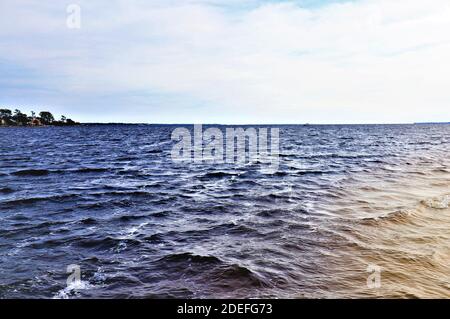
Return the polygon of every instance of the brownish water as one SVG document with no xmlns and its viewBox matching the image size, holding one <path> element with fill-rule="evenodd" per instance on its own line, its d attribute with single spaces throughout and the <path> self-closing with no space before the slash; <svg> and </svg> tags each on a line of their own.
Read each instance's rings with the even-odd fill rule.
<svg viewBox="0 0 450 319">
<path fill-rule="evenodd" d="M 450 168 L 446 151 L 423 157 L 410 157 L 406 165 L 396 169 L 387 166 L 382 169 L 356 174 L 345 180 L 335 190 L 331 199 L 322 202 L 317 208 L 327 215 L 328 222 L 321 225 L 316 231 L 332 235 L 335 239 L 333 252 L 327 261 L 331 264 L 330 296 L 350 297 L 435 298 L 450 297 Z M 380 287 L 367 287 L 367 277 L 374 271 L 366 269 L 366 265 L 378 266 L 380 271 Z"/>
</svg>

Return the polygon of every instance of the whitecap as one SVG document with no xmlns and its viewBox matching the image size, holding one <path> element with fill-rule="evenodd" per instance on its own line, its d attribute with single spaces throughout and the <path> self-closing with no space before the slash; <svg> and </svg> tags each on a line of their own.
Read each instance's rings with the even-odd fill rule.
<svg viewBox="0 0 450 319">
<path fill-rule="evenodd" d="M 88 281 L 78 280 L 71 283 L 65 288 L 57 292 L 53 299 L 68 299 L 79 290 L 84 290 L 91 289 L 94 287 Z"/>
<path fill-rule="evenodd" d="M 443 195 L 445 196 L 441 196 L 427 199 L 423 200 L 422 201 L 421 203 L 427 207 L 435 209 L 445 209 L 449 208 L 450 199 L 450 195 Z"/>
</svg>

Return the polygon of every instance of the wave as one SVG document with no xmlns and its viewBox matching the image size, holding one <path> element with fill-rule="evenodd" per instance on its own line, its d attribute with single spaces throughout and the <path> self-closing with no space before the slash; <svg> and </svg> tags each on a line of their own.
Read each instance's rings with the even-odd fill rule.
<svg viewBox="0 0 450 319">
<path fill-rule="evenodd" d="M 110 171 L 110 169 L 108 168 L 88 168 L 84 167 L 84 168 L 71 169 L 67 170 L 59 169 L 55 170 L 45 169 L 28 169 L 16 171 L 11 173 L 11 175 L 18 176 L 24 176 L 22 177 L 31 176 L 46 176 L 50 174 L 54 174 L 75 173 L 81 173 L 79 174 L 88 173 L 102 173 Z"/>
<path fill-rule="evenodd" d="M 79 222 L 85 225 L 93 225 L 98 223 L 99 222 L 95 219 L 90 217 L 88 218 L 83 219 Z"/>
<path fill-rule="evenodd" d="M 221 171 L 217 172 L 210 172 L 203 175 L 198 178 L 202 180 L 216 179 L 220 179 L 228 177 L 238 176 L 238 174 L 236 173 L 226 172 Z"/>
<path fill-rule="evenodd" d="M 12 175 L 19 176 L 45 176 L 51 173 L 50 172 L 50 171 L 46 169 L 29 169 L 25 170 L 21 170 L 11 173 Z"/>
<path fill-rule="evenodd" d="M 76 294 L 77 291 L 82 290 L 86 290 L 91 289 L 95 287 L 87 281 L 79 280 L 81 281 L 75 281 L 69 285 L 65 288 L 58 291 L 53 297 L 53 299 L 68 299 L 72 296 Z"/>
<path fill-rule="evenodd" d="M 368 217 L 360 219 L 359 222 L 366 225 L 373 224 L 377 224 L 381 222 L 387 222 L 400 224 L 403 223 L 411 222 L 413 217 L 419 217 L 421 211 L 417 204 L 415 207 L 410 207 L 406 209 L 398 210 L 392 212 L 385 215 L 372 217 Z M 438 197 L 427 198 L 420 201 L 420 205 L 430 209 L 441 210 L 449 208 L 450 200 L 450 195 L 436 196 Z"/>
<path fill-rule="evenodd" d="M 30 234 L 33 232 L 37 232 L 44 233 L 46 229 L 48 233 L 48 230 L 52 227 L 64 224 L 64 222 L 60 221 L 56 221 L 50 222 L 52 221 L 47 221 L 38 224 L 30 225 L 25 227 L 21 227 L 29 224 L 23 224 L 25 223 L 16 224 L 14 225 L 14 229 L 5 229 L 1 231 L 1 236 L 5 238 L 10 237 L 14 237 L 25 233 Z M 22 218 L 22 219 L 19 219 L 24 221 L 27 220 Z"/>
<path fill-rule="evenodd" d="M 213 279 L 214 280 L 222 285 L 226 286 L 230 286 L 235 288 L 240 287 L 267 287 L 271 286 L 268 281 L 259 276 L 248 268 L 244 266 L 236 264 L 228 265 L 219 268 Z"/>
<path fill-rule="evenodd" d="M 288 215 L 290 214 L 290 211 L 286 209 L 272 209 L 268 210 L 263 210 L 257 213 L 257 216 L 267 218 L 271 218 Z"/>
<path fill-rule="evenodd" d="M 121 156 L 114 159 L 117 161 L 124 161 L 126 162 L 131 161 L 137 160 L 141 159 L 137 156 Z"/>
<path fill-rule="evenodd" d="M 212 228 L 205 230 L 206 231 L 210 232 L 210 234 L 217 234 L 238 235 L 251 236 L 256 237 L 261 236 L 261 233 L 255 228 L 249 227 L 240 223 L 241 224 L 235 224 L 237 223 L 229 222 L 231 223 L 226 223 L 212 227 Z"/>
<path fill-rule="evenodd" d="M 108 249 L 112 249 L 117 248 L 120 246 L 137 246 L 142 243 L 138 240 L 127 238 L 116 238 L 109 236 L 102 238 L 97 238 L 85 239 L 77 240 L 75 244 L 80 247 L 85 248 Z"/>
<path fill-rule="evenodd" d="M 159 211 L 161 212 L 152 213 L 151 216 L 154 217 L 159 218 L 163 218 L 167 217 L 172 213 L 169 211 Z"/>
<path fill-rule="evenodd" d="M 73 171 L 70 172 L 83 173 L 101 173 L 110 171 L 110 169 L 106 168 L 79 168 L 81 169 L 77 169 Z"/>
<path fill-rule="evenodd" d="M 446 168 L 437 168 L 432 171 L 435 173 L 450 173 L 450 170 Z"/>
<path fill-rule="evenodd" d="M 388 222 L 395 223 L 399 224 L 408 222 L 409 221 L 411 216 L 413 215 L 411 211 L 403 210 L 397 210 L 382 216 L 371 217 L 363 218 L 359 220 L 361 224 L 369 225 L 373 224 L 377 224 L 381 222 Z"/>
<path fill-rule="evenodd" d="M 9 187 L 4 187 L 0 188 L 0 193 L 5 194 L 9 194 L 15 192 L 15 190 Z"/>
<path fill-rule="evenodd" d="M 426 199 L 421 201 L 421 204 L 429 208 L 436 209 L 445 209 L 449 208 L 450 199 L 450 195 L 442 195 L 444 196 L 440 196 Z"/>
<path fill-rule="evenodd" d="M 36 197 L 28 198 L 16 199 L 3 202 L 2 205 L 13 206 L 28 204 L 32 204 L 40 202 L 52 201 L 57 202 L 61 202 L 65 200 L 71 200 L 76 199 L 80 197 L 80 195 L 76 194 L 67 194 L 65 195 L 56 195 L 44 197 Z"/>
<path fill-rule="evenodd" d="M 268 282 L 246 267 L 238 264 L 228 264 L 217 257 L 210 255 L 199 255 L 188 252 L 186 253 L 171 254 L 162 258 L 157 261 L 159 263 L 163 263 L 175 270 L 179 269 L 180 272 L 184 272 L 188 271 L 194 274 L 205 276 L 213 285 L 223 287 L 232 287 L 236 288 L 241 287 L 267 287 L 269 286 Z"/>
<path fill-rule="evenodd" d="M 142 219 L 148 217 L 147 215 L 124 215 L 116 218 L 118 219 L 118 220 L 126 222 L 136 220 Z"/>
<path fill-rule="evenodd" d="M 220 259 L 214 256 L 204 256 L 198 255 L 188 252 L 185 253 L 173 254 L 163 257 L 157 261 L 176 263 L 192 263 L 221 264 L 222 262 Z"/>
<path fill-rule="evenodd" d="M 102 196 L 122 197 L 129 197 L 127 196 L 134 197 L 149 197 L 153 198 L 157 195 L 155 195 L 149 192 L 144 191 L 132 190 L 128 190 L 126 191 L 106 191 L 92 194 L 93 196 L 104 197 Z"/>
<path fill-rule="evenodd" d="M 145 242 L 156 243 L 162 243 L 164 240 L 164 236 L 162 234 L 158 233 L 142 238 Z"/>
<path fill-rule="evenodd" d="M 335 172 L 326 170 L 299 170 L 294 172 L 296 173 L 294 174 L 299 175 L 320 175 L 332 173 L 336 173 Z"/>
</svg>

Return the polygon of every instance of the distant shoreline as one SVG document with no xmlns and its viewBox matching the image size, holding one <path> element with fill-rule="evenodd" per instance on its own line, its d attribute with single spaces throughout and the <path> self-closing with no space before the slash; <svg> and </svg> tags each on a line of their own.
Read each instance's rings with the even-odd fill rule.
<svg viewBox="0 0 450 319">
<path fill-rule="evenodd" d="M 63 115 L 62 115 L 60 120 L 56 120 L 52 113 L 48 111 L 42 111 L 37 115 L 35 111 L 31 111 L 31 116 L 29 116 L 18 109 L 16 109 L 13 111 L 8 108 L 0 108 L 0 126 L 5 127 L 30 127 L 53 126 L 72 126 L 79 125 L 79 123 Z"/>
<path fill-rule="evenodd" d="M 92 126 L 97 125 L 149 125 L 172 126 L 193 125 L 216 126 L 269 126 L 273 125 L 278 126 L 348 126 L 377 125 L 446 125 L 450 124 L 450 122 L 428 122 L 406 123 L 354 123 L 350 124 L 340 123 L 328 123 L 324 124 L 304 123 L 286 123 L 288 124 L 272 123 L 267 124 L 255 123 L 238 124 L 228 123 L 224 124 L 218 123 L 157 123 L 116 123 L 113 122 L 109 123 L 80 123 L 80 125 Z"/>
<path fill-rule="evenodd" d="M 379 123 L 357 124 L 273 124 L 223 124 L 211 123 L 202 124 L 200 125 L 206 126 L 275 126 L 303 126 L 307 127 L 320 126 L 383 126 L 420 125 L 450 125 L 450 122 L 418 122 L 416 123 Z M 0 125 L 0 128 L 37 128 L 60 127 L 69 127 L 92 126 L 140 126 L 138 125 L 147 126 L 191 126 L 200 124 L 188 123 L 77 123 L 75 124 L 64 124 L 54 125 L 50 124 L 46 125 Z"/>
</svg>

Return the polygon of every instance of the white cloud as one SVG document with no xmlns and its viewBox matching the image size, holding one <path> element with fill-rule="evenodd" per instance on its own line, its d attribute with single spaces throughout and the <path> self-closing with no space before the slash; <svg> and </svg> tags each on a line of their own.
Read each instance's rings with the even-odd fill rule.
<svg viewBox="0 0 450 319">
<path fill-rule="evenodd" d="M 448 85 L 450 70 L 450 3 L 446 0 L 365 0 L 305 8 L 294 2 L 271 3 L 251 1 L 244 7 L 241 2 L 201 1 L 84 1 L 78 1 L 82 9 L 82 28 L 78 31 L 65 28 L 65 4 L 56 5 L 53 1 L 20 1 L 0 6 L 0 56 L 3 61 L 23 66 L 41 74 L 44 85 L 68 93 L 53 100 L 67 107 L 76 105 L 69 97 L 76 96 L 85 102 L 102 95 L 120 95 L 123 107 L 118 104 L 113 113 L 121 117 L 131 108 L 150 113 L 141 121 L 180 122 L 285 122 L 390 122 L 450 120 Z M 159 106 L 152 100 L 134 99 L 133 92 L 179 97 L 175 106 L 173 98 L 158 100 Z"/>
</svg>

